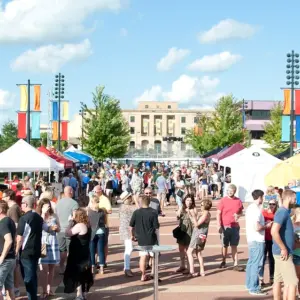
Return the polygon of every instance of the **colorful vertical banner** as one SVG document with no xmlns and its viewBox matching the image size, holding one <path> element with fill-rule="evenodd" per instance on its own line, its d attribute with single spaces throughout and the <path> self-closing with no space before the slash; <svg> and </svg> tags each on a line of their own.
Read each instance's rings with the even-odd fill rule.
<svg viewBox="0 0 300 300">
<path fill-rule="evenodd" d="M 143 133 L 148 134 L 149 120 L 147 119 L 143 119 Z"/>
<path fill-rule="evenodd" d="M 65 101 L 63 102 L 62 103 L 62 120 L 67 121 L 69 120 L 69 102 Z"/>
<path fill-rule="evenodd" d="M 68 121 L 62 121 L 61 124 L 61 132 L 62 130 L 61 136 L 61 140 L 63 141 L 67 141 L 68 139 Z"/>
<path fill-rule="evenodd" d="M 41 109 L 41 86 L 37 85 L 35 85 L 34 88 L 34 111 L 40 111 Z"/>
<path fill-rule="evenodd" d="M 284 92 L 284 100 L 283 111 L 283 115 L 289 115 L 291 110 L 291 90 L 289 89 L 285 89 Z"/>
<path fill-rule="evenodd" d="M 58 121 L 58 103 L 59 102 L 55 101 L 53 102 L 52 103 L 52 120 L 54 121 Z"/>
<path fill-rule="evenodd" d="M 283 114 L 282 119 L 282 132 L 281 141 L 284 142 L 289 142 L 290 140 L 290 116 L 284 116 Z"/>
<path fill-rule="evenodd" d="M 156 133 L 157 135 L 161 135 L 161 123 L 162 125 L 161 119 L 156 119 L 155 121 Z"/>
<path fill-rule="evenodd" d="M 18 138 L 21 139 L 25 139 L 27 137 L 26 133 L 27 117 L 27 116 L 26 112 L 18 112 Z"/>
<path fill-rule="evenodd" d="M 295 90 L 295 113 L 296 115 L 300 115 L 300 90 Z"/>
<path fill-rule="evenodd" d="M 22 112 L 26 112 L 28 107 L 28 97 L 27 86 L 25 85 L 20 85 L 20 111 Z"/>
<path fill-rule="evenodd" d="M 34 111 L 32 112 L 31 113 L 31 138 L 34 139 L 40 139 L 40 112 L 38 111 Z"/>
<path fill-rule="evenodd" d="M 296 119 L 295 132 L 296 130 L 295 134 L 295 138 L 296 142 L 300 142 L 300 116 L 296 116 L 295 119 Z"/>
<path fill-rule="evenodd" d="M 57 121 L 53 121 L 52 124 L 52 140 L 57 141 L 58 139 L 58 123 Z"/>
</svg>

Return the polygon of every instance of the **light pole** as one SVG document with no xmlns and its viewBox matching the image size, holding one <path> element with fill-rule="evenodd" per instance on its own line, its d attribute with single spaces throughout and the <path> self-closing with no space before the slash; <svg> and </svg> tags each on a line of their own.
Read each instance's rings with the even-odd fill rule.
<svg viewBox="0 0 300 300">
<path fill-rule="evenodd" d="M 244 130 L 246 127 L 246 111 L 244 110 L 248 109 L 248 102 L 243 99 L 242 104 L 242 111 L 243 125 Z"/>
<path fill-rule="evenodd" d="M 79 109 L 79 113 L 81 117 L 81 122 L 82 120 L 81 125 L 81 148 L 83 152 L 83 146 L 84 130 L 83 126 L 84 124 L 84 113 L 85 115 L 83 107 L 80 111 Z"/>
<path fill-rule="evenodd" d="M 287 53 L 287 72 L 286 70 L 287 75 L 286 77 L 288 81 L 286 83 L 291 86 L 291 99 L 290 120 L 290 157 L 294 156 L 293 155 L 294 139 L 294 96 L 295 86 L 299 85 L 299 75 L 298 77 L 299 71 L 299 54 L 294 52 L 292 49 L 291 53 Z"/>
<path fill-rule="evenodd" d="M 64 74 L 63 76 L 60 72 L 59 74 L 55 76 L 55 98 L 58 99 L 58 151 L 60 151 L 61 147 L 61 137 L 60 132 L 61 132 L 60 128 L 61 118 L 61 108 L 60 103 L 61 105 L 61 100 L 64 99 Z"/>
</svg>

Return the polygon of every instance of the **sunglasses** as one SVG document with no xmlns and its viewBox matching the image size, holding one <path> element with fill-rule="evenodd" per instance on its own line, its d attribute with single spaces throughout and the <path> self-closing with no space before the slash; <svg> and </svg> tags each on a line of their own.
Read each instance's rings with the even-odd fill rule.
<svg viewBox="0 0 300 300">
<path fill-rule="evenodd" d="M 274 203 L 269 203 L 269 206 L 276 206 L 276 204 Z"/>
<path fill-rule="evenodd" d="M 145 195 L 151 195 L 152 193 L 150 191 L 149 193 L 145 193 Z"/>
</svg>

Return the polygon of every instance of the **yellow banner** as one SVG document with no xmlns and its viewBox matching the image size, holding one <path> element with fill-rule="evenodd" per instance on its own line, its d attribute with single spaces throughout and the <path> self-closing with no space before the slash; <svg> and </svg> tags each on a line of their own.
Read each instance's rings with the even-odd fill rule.
<svg viewBox="0 0 300 300">
<path fill-rule="evenodd" d="M 58 141 L 58 123 L 57 121 L 53 121 L 52 124 L 52 140 L 56 141 L 57 139 Z"/>
<path fill-rule="evenodd" d="M 143 119 L 143 132 L 146 134 L 148 134 L 149 129 L 148 131 L 149 125 L 149 120 L 147 119 Z"/>
<path fill-rule="evenodd" d="M 62 101 L 62 120 L 67 121 L 69 120 L 69 102 L 64 101 L 63 103 Z"/>
<path fill-rule="evenodd" d="M 161 126 L 162 122 L 161 124 L 161 119 L 156 119 L 155 123 L 157 124 L 155 124 L 156 128 L 156 133 L 157 135 L 161 135 Z"/>
<path fill-rule="evenodd" d="M 27 111 L 28 105 L 28 99 L 27 86 L 25 85 L 20 85 L 20 95 L 21 99 L 20 104 L 20 109 L 21 113 L 23 111 Z"/>
<path fill-rule="evenodd" d="M 41 87 L 39 85 L 35 85 L 37 86 L 34 86 L 34 111 L 40 111 L 41 109 Z"/>
<path fill-rule="evenodd" d="M 174 127 L 174 124 L 173 119 L 169 119 L 168 122 L 168 132 L 169 134 L 173 134 L 174 130 L 173 125 Z"/>
<path fill-rule="evenodd" d="M 283 114 L 285 115 L 289 115 L 291 110 L 291 90 L 289 89 L 285 89 L 284 92 L 284 99 Z"/>
</svg>

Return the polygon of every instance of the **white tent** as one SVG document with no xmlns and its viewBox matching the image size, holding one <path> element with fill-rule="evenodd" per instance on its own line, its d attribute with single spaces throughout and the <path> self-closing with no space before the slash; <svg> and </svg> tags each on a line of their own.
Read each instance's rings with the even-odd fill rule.
<svg viewBox="0 0 300 300">
<path fill-rule="evenodd" d="M 251 202 L 252 198 L 251 194 L 253 190 L 258 189 L 265 191 L 266 187 L 264 181 L 265 176 L 281 161 L 260 148 L 256 146 L 252 146 L 249 148 L 247 148 L 235 154 L 220 161 L 219 164 L 224 167 L 231 167 L 231 182 L 237 186 L 238 190 L 238 195 L 242 201 Z"/>
<path fill-rule="evenodd" d="M 39 151 L 25 141 L 21 139 L 16 143 L 6 150 L 0 153 L 0 172 L 23 172 L 46 171 L 56 171 L 64 170 L 63 164 L 58 163 L 53 159 L 49 157 L 45 154 Z"/>
</svg>

